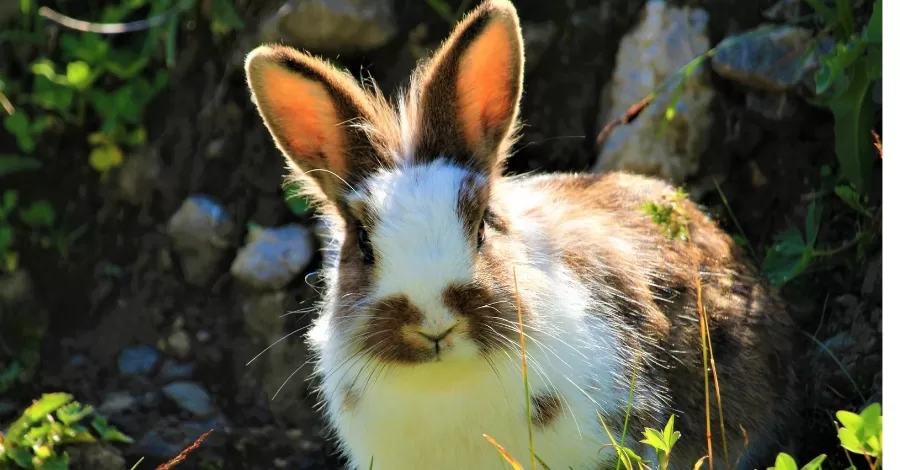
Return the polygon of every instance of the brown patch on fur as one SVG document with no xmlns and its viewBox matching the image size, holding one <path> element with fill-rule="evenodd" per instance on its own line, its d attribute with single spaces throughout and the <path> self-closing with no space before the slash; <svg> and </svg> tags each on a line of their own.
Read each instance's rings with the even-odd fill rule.
<svg viewBox="0 0 900 470">
<path fill-rule="evenodd" d="M 562 413 L 563 409 L 563 402 L 557 394 L 551 392 L 531 397 L 532 405 L 532 414 L 531 418 L 532 424 L 540 429 L 544 429 L 550 427 Z"/>
<path fill-rule="evenodd" d="M 434 350 L 429 347 L 422 347 L 409 341 L 404 334 L 405 327 L 419 324 L 424 318 L 423 313 L 404 295 L 396 295 L 380 299 L 367 308 L 367 312 L 369 316 L 368 324 L 363 333 L 363 347 L 375 356 L 385 361 L 405 363 L 414 363 L 429 359 L 434 356 Z"/>
<path fill-rule="evenodd" d="M 442 300 L 444 305 L 453 313 L 466 319 L 468 325 L 467 332 L 470 339 L 476 343 L 483 352 L 501 348 L 507 348 L 511 346 L 499 336 L 518 341 L 518 333 L 513 330 L 517 321 L 517 313 L 514 302 L 510 303 L 507 293 L 490 288 L 489 284 L 481 285 L 476 283 L 465 285 L 450 285 L 444 291 Z"/>
<path fill-rule="evenodd" d="M 510 132 L 517 118 L 523 71 L 523 54 L 518 21 L 514 8 L 505 0 L 484 1 L 460 22 L 449 37 L 429 61 L 417 69 L 410 92 L 410 117 L 416 121 L 415 159 L 423 163 L 439 157 L 449 158 L 460 165 L 488 175 L 499 175 L 500 164 L 511 146 Z"/>
<path fill-rule="evenodd" d="M 723 404 L 730 457 L 743 448 L 740 426 L 744 427 L 752 439 L 779 433 L 790 422 L 796 400 L 792 362 L 793 324 L 780 297 L 762 279 L 733 241 L 690 201 L 682 201 L 687 217 L 692 243 L 667 238 L 639 207 L 647 201 L 661 201 L 675 192 L 658 180 L 622 173 L 602 175 L 563 176 L 533 180 L 534 191 L 545 191 L 561 202 L 548 209 L 559 224 L 549 224 L 551 239 L 563 241 L 562 261 L 590 288 L 600 309 L 596 312 L 615 325 L 621 340 L 630 346 L 619 354 L 624 364 L 632 365 L 639 350 L 643 360 L 639 362 L 633 416 L 642 426 L 661 427 L 647 405 L 647 398 L 663 393 L 676 417 L 676 426 L 682 433 L 680 457 L 673 456 L 672 468 L 690 468 L 694 463 L 687 458 L 705 454 L 705 404 L 695 268 L 699 271 L 704 309 L 707 313 Z M 711 398 L 714 449 L 719 456 L 721 444 L 717 403 L 714 394 Z M 627 388 L 631 370 L 619 385 Z M 654 385 L 662 382 L 663 390 L 654 390 Z"/>
</svg>

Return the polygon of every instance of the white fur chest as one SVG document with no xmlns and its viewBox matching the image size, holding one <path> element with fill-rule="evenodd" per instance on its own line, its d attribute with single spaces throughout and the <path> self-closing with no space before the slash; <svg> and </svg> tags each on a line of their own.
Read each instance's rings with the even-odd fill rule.
<svg viewBox="0 0 900 470">
<path fill-rule="evenodd" d="M 462 365 L 436 364 L 429 370 L 395 374 L 372 382 L 352 408 L 339 410 L 331 416 L 352 461 L 358 469 L 367 469 L 374 458 L 373 468 L 379 470 L 448 469 L 508 469 L 496 450 L 484 437 L 484 433 L 491 436 L 524 465 L 528 460 L 528 425 L 521 376 L 514 368 L 495 365 L 496 374 L 486 363 Z M 601 453 L 601 447 L 608 442 L 598 432 L 595 408 L 588 398 L 574 394 L 565 397 L 563 414 L 546 429 L 533 429 L 536 454 L 553 468 L 594 469 Z M 562 394 L 573 391 L 575 387 L 563 387 Z M 467 377 L 466 382 L 456 382 L 460 377 Z"/>
</svg>

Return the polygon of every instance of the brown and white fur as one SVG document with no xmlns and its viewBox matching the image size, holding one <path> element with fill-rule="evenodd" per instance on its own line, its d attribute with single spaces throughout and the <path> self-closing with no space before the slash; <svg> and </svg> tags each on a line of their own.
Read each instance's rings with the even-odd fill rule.
<svg viewBox="0 0 900 470">
<path fill-rule="evenodd" d="M 326 268 L 324 302 L 307 340 L 314 351 L 326 416 L 353 469 L 395 470 L 505 468 L 496 450 L 482 435 L 490 435 L 521 462 L 529 461 L 528 424 L 520 363 L 517 290 L 525 329 L 535 453 L 552 469 L 604 469 L 614 465 L 614 451 L 597 415 L 601 416 L 614 436 L 622 436 L 626 410 L 630 410 L 627 444 L 636 448 L 644 427 L 660 428 L 672 413 L 682 434 L 668 468 L 686 470 L 707 453 L 704 383 L 697 307 L 698 279 L 711 334 L 723 404 L 730 461 L 744 453 L 740 469 L 751 468 L 778 446 L 794 400 L 791 355 L 793 327 L 782 303 L 745 260 L 730 238 L 692 204 L 684 201 L 691 242 L 665 237 L 639 206 L 674 196 L 674 189 L 661 181 L 629 174 L 502 177 L 501 170 L 516 133 L 524 60 L 517 11 L 505 0 L 484 2 L 462 21 L 430 61 L 419 66 L 406 93 L 392 107 L 374 87 L 366 91 L 352 77 L 310 55 L 280 46 L 260 46 L 247 57 L 246 73 L 261 116 L 292 170 L 334 225 L 339 246 Z M 715 397 L 710 403 L 716 466 L 725 468 Z M 745 453 L 741 426 L 747 433 L 750 445 Z M 652 451 L 644 455 L 655 466 Z"/>
</svg>

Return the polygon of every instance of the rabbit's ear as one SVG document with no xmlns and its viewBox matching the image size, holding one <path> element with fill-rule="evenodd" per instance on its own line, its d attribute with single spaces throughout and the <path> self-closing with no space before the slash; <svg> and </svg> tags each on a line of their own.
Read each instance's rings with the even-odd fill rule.
<svg viewBox="0 0 900 470">
<path fill-rule="evenodd" d="M 479 6 L 460 23 L 430 61 L 419 69 L 414 79 L 408 115 L 414 122 L 412 154 L 417 160 L 427 161 L 440 157 L 450 158 L 475 169 L 490 174 L 497 170 L 510 144 L 510 137 L 516 122 L 522 87 L 524 58 L 520 26 L 515 8 L 506 0 L 488 0 Z"/>
<path fill-rule="evenodd" d="M 373 147 L 364 129 L 366 123 L 372 122 L 373 104 L 361 87 L 347 74 L 320 59 L 287 47 L 279 46 L 260 46 L 251 52 L 246 59 L 245 67 L 250 89 L 260 114 L 276 144 L 283 153 L 297 176 L 314 180 L 325 197 L 334 203 L 340 194 L 350 191 L 355 182 L 387 163 L 386 158 Z"/>
</svg>

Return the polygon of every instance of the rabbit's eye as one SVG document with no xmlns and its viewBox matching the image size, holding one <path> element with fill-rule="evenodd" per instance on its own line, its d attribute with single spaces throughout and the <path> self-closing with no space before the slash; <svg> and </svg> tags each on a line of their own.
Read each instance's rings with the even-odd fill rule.
<svg viewBox="0 0 900 470">
<path fill-rule="evenodd" d="M 361 223 L 357 223 L 357 234 L 358 244 L 363 256 L 364 263 L 369 265 L 374 264 L 375 259 L 374 258 L 373 248 L 367 232 Z"/>
<path fill-rule="evenodd" d="M 482 218 L 478 229 L 477 236 L 477 247 L 480 251 L 485 239 L 485 218 Z"/>
</svg>

